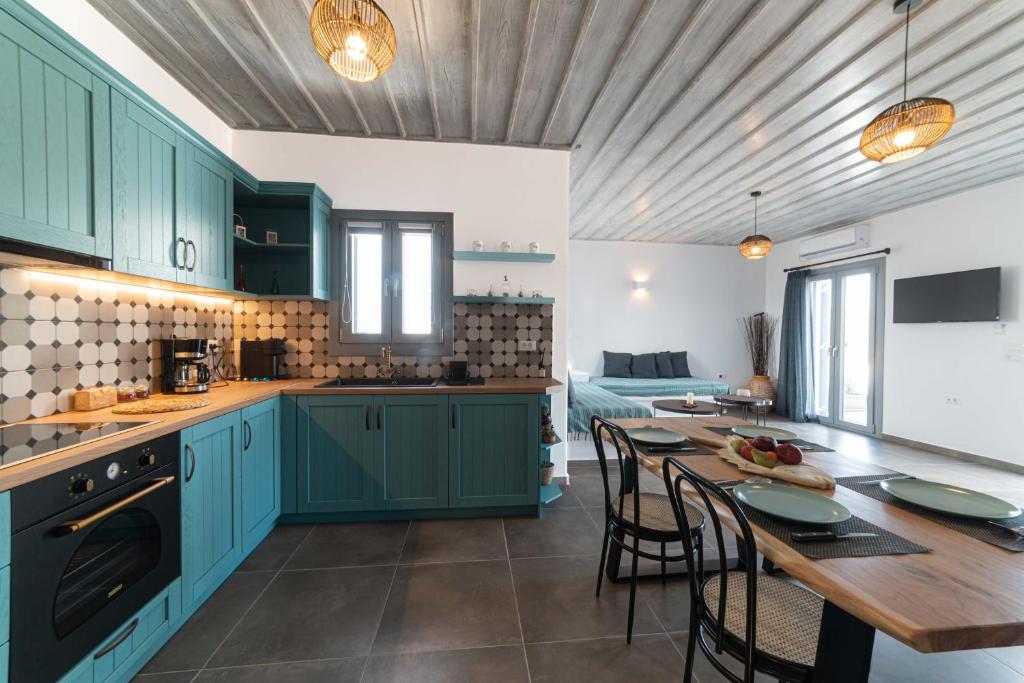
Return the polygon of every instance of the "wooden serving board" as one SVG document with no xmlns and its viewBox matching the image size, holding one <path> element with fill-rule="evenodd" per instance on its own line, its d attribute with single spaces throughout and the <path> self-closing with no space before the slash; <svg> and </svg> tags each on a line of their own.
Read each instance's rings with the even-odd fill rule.
<svg viewBox="0 0 1024 683">
<path fill-rule="evenodd" d="M 111 412 L 116 414 L 133 415 L 168 412 L 186 410 L 203 407 L 210 405 L 210 401 L 204 399 L 188 397 L 175 397 L 171 398 L 164 398 L 146 399 L 133 403 L 120 404 L 113 408 Z"/>
</svg>

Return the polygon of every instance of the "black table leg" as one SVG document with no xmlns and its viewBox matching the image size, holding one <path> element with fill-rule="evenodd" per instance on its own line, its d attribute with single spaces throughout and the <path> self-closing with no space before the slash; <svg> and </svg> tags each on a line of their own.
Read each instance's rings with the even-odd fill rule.
<svg viewBox="0 0 1024 683">
<path fill-rule="evenodd" d="M 812 680 L 833 683 L 865 683 L 869 678 L 875 629 L 826 600 L 824 607 L 819 635 L 818 646 Z"/>
</svg>

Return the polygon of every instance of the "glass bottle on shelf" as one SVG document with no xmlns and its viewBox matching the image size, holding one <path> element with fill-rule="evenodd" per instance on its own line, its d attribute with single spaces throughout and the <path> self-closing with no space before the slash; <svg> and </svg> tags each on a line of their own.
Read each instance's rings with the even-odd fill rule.
<svg viewBox="0 0 1024 683">
<path fill-rule="evenodd" d="M 510 297 L 512 289 L 510 279 L 508 275 L 505 275 L 501 287 L 501 296 L 506 297 Z"/>
<path fill-rule="evenodd" d="M 278 271 L 274 269 L 272 276 L 272 280 L 270 288 L 270 294 L 275 295 L 280 293 L 280 289 L 278 277 Z"/>
<path fill-rule="evenodd" d="M 244 265 L 239 263 L 238 270 L 238 276 L 236 282 L 236 290 L 242 292 L 246 291 L 246 287 L 244 269 Z"/>
</svg>

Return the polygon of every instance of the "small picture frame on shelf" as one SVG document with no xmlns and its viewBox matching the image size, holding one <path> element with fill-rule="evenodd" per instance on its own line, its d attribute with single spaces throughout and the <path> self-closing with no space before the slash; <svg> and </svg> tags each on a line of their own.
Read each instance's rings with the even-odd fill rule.
<svg viewBox="0 0 1024 683">
<path fill-rule="evenodd" d="M 247 228 L 243 225 L 235 224 L 234 227 L 234 235 L 241 238 L 247 238 Z"/>
<path fill-rule="evenodd" d="M 265 234 L 265 239 L 267 244 L 278 244 L 278 235 L 277 231 L 267 230 Z"/>
</svg>

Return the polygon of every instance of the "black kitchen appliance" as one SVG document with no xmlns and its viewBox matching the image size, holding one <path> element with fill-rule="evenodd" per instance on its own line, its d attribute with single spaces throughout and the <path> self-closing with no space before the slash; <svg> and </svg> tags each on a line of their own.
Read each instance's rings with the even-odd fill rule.
<svg viewBox="0 0 1024 683">
<path fill-rule="evenodd" d="M 468 365 L 466 361 L 453 360 L 448 363 L 448 370 L 445 379 L 448 385 L 467 385 L 469 380 Z"/>
<path fill-rule="evenodd" d="M 208 354 L 208 341 L 204 339 L 188 339 L 174 338 L 159 341 L 161 357 L 163 365 L 162 376 L 162 389 L 164 393 L 196 393 L 205 392 L 209 389 L 210 371 L 206 361 Z"/>
<path fill-rule="evenodd" d="M 11 495 L 12 530 L 10 680 L 14 683 L 56 680 L 106 639 L 126 641 L 137 622 L 121 633 L 113 632 L 180 575 L 180 498 L 178 478 L 178 436 L 176 432 L 14 488 Z"/>
<path fill-rule="evenodd" d="M 266 340 L 240 340 L 240 377 L 246 379 L 277 379 L 285 376 L 282 358 L 286 353 L 284 339 L 270 339 Z"/>
</svg>

